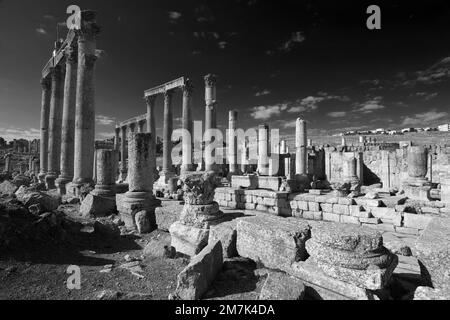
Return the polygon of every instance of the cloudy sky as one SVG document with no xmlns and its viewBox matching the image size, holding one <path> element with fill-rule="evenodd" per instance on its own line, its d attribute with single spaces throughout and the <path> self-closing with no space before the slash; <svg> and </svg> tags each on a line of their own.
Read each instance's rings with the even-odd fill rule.
<svg viewBox="0 0 450 320">
<path fill-rule="evenodd" d="M 98 23 L 103 27 L 97 46 L 106 52 L 98 62 L 96 87 L 97 137 L 111 136 L 115 123 L 145 113 L 146 108 L 142 98 L 144 90 L 182 76 L 190 77 L 196 87 L 194 99 L 194 120 L 204 120 L 204 75 L 210 73 L 218 74 L 218 124 L 222 127 L 227 125 L 229 109 L 238 109 L 241 128 L 248 128 L 265 122 L 287 134 L 294 133 L 294 120 L 301 115 L 310 122 L 310 129 L 328 131 L 357 129 L 390 128 L 436 125 L 450 121 L 450 8 L 449 1 L 356 1 L 202 0 L 177 1 L 25 0 L 0 0 L 0 136 L 7 138 L 38 137 L 40 110 L 40 71 L 50 56 L 57 33 L 57 24 L 67 20 L 66 7 L 75 3 L 83 9 L 96 9 L 99 13 Z M 366 28 L 367 8 L 371 4 L 380 5 L 382 14 L 382 30 L 371 31 Z M 174 100 L 175 127 L 179 126 L 181 114 L 181 93 Z M 158 127 L 162 128 L 162 97 L 158 102 Z M 64 36 L 67 31 L 64 26 L 59 26 L 59 35 Z"/>
</svg>

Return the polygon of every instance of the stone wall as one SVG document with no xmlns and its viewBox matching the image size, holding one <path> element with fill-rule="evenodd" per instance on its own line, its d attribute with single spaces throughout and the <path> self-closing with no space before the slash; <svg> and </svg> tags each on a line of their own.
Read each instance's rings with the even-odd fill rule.
<svg viewBox="0 0 450 320">
<path fill-rule="evenodd" d="M 262 211 L 277 216 L 302 218 L 307 220 L 326 221 L 360 225 L 384 231 L 395 232 L 419 236 L 433 218 L 450 214 L 450 205 L 439 201 L 427 202 L 413 201 L 401 196 L 396 196 L 377 199 L 370 199 L 363 197 L 355 198 L 335 197 L 330 194 L 322 195 L 316 195 L 307 193 L 299 194 L 291 194 L 284 192 L 279 192 L 263 190 L 249 190 L 233 188 L 217 188 L 215 198 L 220 206 L 232 209 L 253 210 Z"/>
</svg>

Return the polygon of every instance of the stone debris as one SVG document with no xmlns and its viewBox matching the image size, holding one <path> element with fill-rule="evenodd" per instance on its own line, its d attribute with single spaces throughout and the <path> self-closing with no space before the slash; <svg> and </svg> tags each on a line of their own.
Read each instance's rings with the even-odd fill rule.
<svg viewBox="0 0 450 320">
<path fill-rule="evenodd" d="M 269 272 L 268 276 L 261 291 L 260 295 L 259 300 L 303 300 L 306 290 L 304 285 L 302 281 L 292 276 L 279 272 Z"/>
</svg>

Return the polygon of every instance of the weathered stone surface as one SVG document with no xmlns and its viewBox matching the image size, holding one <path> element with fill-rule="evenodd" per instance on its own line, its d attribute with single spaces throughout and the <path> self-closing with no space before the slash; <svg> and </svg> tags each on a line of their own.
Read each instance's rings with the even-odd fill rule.
<svg viewBox="0 0 450 320">
<path fill-rule="evenodd" d="M 234 218 L 234 220 L 226 222 L 221 223 L 215 226 L 211 226 L 209 234 L 209 238 L 208 243 L 210 244 L 216 241 L 220 241 L 222 245 L 223 252 L 224 258 L 230 258 L 238 256 L 236 244 L 237 238 L 237 228 L 238 220 Z"/>
<path fill-rule="evenodd" d="M 450 219 L 446 218 L 434 218 L 428 225 L 419 238 L 415 242 L 414 251 L 419 259 L 424 265 L 430 276 L 434 288 L 441 289 L 450 289 L 450 249 L 449 245 L 450 241 Z"/>
<path fill-rule="evenodd" d="M 180 220 L 183 224 L 198 227 L 198 228 L 209 227 L 210 223 L 218 220 L 223 216 L 223 212 L 220 211 L 218 203 L 214 202 L 213 203 L 200 205 L 185 204 L 182 211 L 180 215 Z"/>
<path fill-rule="evenodd" d="M 404 213 L 404 226 L 410 228 L 414 228 L 422 230 L 426 229 L 426 228 L 433 218 L 433 216 L 416 214 Z"/>
<path fill-rule="evenodd" d="M 26 208 L 28 208 L 34 205 L 39 205 L 42 212 L 50 212 L 56 210 L 61 204 L 62 200 L 60 195 L 55 192 L 29 192 L 27 191 L 19 194 L 18 200 L 22 202 Z"/>
<path fill-rule="evenodd" d="M 161 207 L 156 208 L 155 211 L 156 223 L 159 229 L 163 231 L 169 231 L 170 226 L 174 223 L 179 220 L 181 212 L 182 212 L 184 205 L 182 205 L 177 202 L 170 203 L 163 202 Z"/>
<path fill-rule="evenodd" d="M 306 242 L 307 253 L 317 261 L 331 264 L 346 268 L 361 270 L 366 270 L 371 265 L 377 266 L 381 268 L 385 268 L 389 266 L 393 260 L 393 256 L 387 249 L 382 247 L 372 252 L 368 252 L 360 254 L 345 250 L 341 250 L 325 246 L 312 240 Z"/>
<path fill-rule="evenodd" d="M 305 247 L 305 242 L 310 236 L 310 227 L 307 222 L 292 218 L 282 218 L 271 216 L 261 216 L 252 217 L 239 219 L 237 227 L 237 249 L 240 256 L 251 259 L 262 264 L 268 268 L 277 269 L 289 272 L 292 263 L 296 261 L 301 261 L 307 258 Z"/>
<path fill-rule="evenodd" d="M 434 289 L 430 287 L 426 287 L 420 286 L 422 287 L 417 287 L 417 288 L 414 294 L 414 300 L 450 300 L 450 291 L 446 290 L 438 289 Z"/>
<path fill-rule="evenodd" d="M 9 181 L 5 181 L 0 184 L 0 194 L 11 195 L 15 193 L 18 188 L 15 184 Z"/>
<path fill-rule="evenodd" d="M 358 287 L 353 284 L 336 279 L 331 277 L 325 273 L 316 265 L 312 259 L 308 259 L 306 262 L 295 262 L 292 266 L 292 275 L 301 279 L 306 287 L 311 289 L 318 297 L 324 300 L 372 300 L 373 298 L 372 294 L 365 289 Z"/>
<path fill-rule="evenodd" d="M 209 233 L 209 229 L 202 229 L 184 225 L 180 222 L 175 222 L 169 229 L 172 239 L 172 245 L 176 250 L 176 251 L 189 256 L 194 256 L 200 252 L 208 243 Z"/>
<path fill-rule="evenodd" d="M 371 290 L 376 290 L 383 289 L 387 284 L 392 275 L 393 272 L 398 263 L 398 259 L 396 255 L 394 255 L 390 265 L 386 268 L 382 269 L 376 266 L 372 265 L 367 269 L 363 270 L 360 270 L 345 268 L 315 260 L 316 259 L 311 258 L 326 274 L 339 280 L 353 284 L 359 287 Z"/>
<path fill-rule="evenodd" d="M 270 272 L 264 284 L 260 295 L 259 300 L 303 300 L 305 293 L 305 287 L 302 281 L 297 278 L 281 272 Z"/>
<path fill-rule="evenodd" d="M 135 223 L 137 227 L 137 231 L 141 234 L 143 234 L 151 232 L 154 226 L 154 214 L 145 210 L 144 210 L 137 213 L 136 214 L 134 218 L 135 219 Z"/>
<path fill-rule="evenodd" d="M 116 209 L 116 203 L 115 198 L 97 196 L 92 194 L 88 194 L 82 202 L 80 208 L 80 212 L 83 217 L 102 217 L 113 214 Z"/>
<path fill-rule="evenodd" d="M 183 183 L 184 199 L 186 204 L 199 205 L 211 204 L 214 200 L 215 189 L 218 187 L 219 183 L 218 179 L 214 172 L 203 173 L 190 174 L 181 177 L 182 183 Z"/>
<path fill-rule="evenodd" d="M 368 228 L 361 227 L 356 225 L 327 222 L 318 223 L 313 226 L 311 230 L 311 235 L 313 240 L 324 245 L 343 250 L 347 250 L 361 253 L 373 251 L 379 249 L 383 244 L 382 235 L 378 232 Z"/>
<path fill-rule="evenodd" d="M 143 251 L 143 256 L 151 258 L 173 258 L 175 249 L 171 245 L 171 237 L 169 233 L 160 233 L 156 239 L 151 239 Z"/>
<path fill-rule="evenodd" d="M 178 275 L 177 282 L 177 288 L 175 292 L 176 297 L 182 300 L 196 300 L 201 299 L 208 289 L 221 269 L 223 264 L 223 255 L 221 241 L 212 243 L 203 249 L 199 254 L 194 257 L 186 268 Z"/>
<path fill-rule="evenodd" d="M 111 220 L 106 218 L 107 219 L 99 219 L 95 221 L 93 226 L 94 228 L 94 232 L 100 235 L 110 237 L 116 238 L 120 237 L 121 232 L 117 225 Z"/>
</svg>

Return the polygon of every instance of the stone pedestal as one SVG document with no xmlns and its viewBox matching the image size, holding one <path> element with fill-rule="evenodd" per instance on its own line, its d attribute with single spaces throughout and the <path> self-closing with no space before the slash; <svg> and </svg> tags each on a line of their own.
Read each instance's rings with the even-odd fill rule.
<svg viewBox="0 0 450 320">
<path fill-rule="evenodd" d="M 430 198 L 431 184 L 426 177 L 428 168 L 428 152 L 426 148 L 419 146 L 413 146 L 408 149 L 407 163 L 408 161 L 408 176 L 407 180 L 403 182 L 403 188 L 405 195 L 411 199 L 428 201 Z"/>
<path fill-rule="evenodd" d="M 361 184 L 359 179 L 357 175 L 357 160 L 355 157 L 351 157 L 347 159 L 344 159 L 343 164 L 343 182 L 349 184 L 349 191 L 351 192 L 360 193 Z"/>
<path fill-rule="evenodd" d="M 97 157 L 97 176 L 95 188 L 91 193 L 98 196 L 111 197 L 115 196 L 115 173 L 117 169 L 118 165 L 118 152 L 115 150 L 100 149 L 96 151 Z"/>
<path fill-rule="evenodd" d="M 153 230 L 156 226 L 155 214 L 156 200 L 152 195 L 153 181 L 153 175 L 151 171 L 151 158 L 156 156 L 152 153 L 150 145 L 151 134 L 147 133 L 138 133 L 136 134 L 130 134 L 128 141 L 129 151 L 128 171 L 129 191 L 124 194 L 116 195 L 117 210 L 119 211 L 121 218 L 124 222 L 127 229 L 132 230 L 141 230 L 140 224 L 150 225 Z"/>
<path fill-rule="evenodd" d="M 219 205 L 214 200 L 215 190 L 219 184 L 215 172 L 209 172 L 207 173 L 198 173 L 186 175 L 182 177 L 185 204 L 179 220 L 170 227 L 170 231 L 172 239 L 172 246 L 179 252 L 191 256 L 198 254 L 208 243 L 209 231 L 211 225 L 217 224 L 224 215 L 219 209 Z"/>
</svg>

